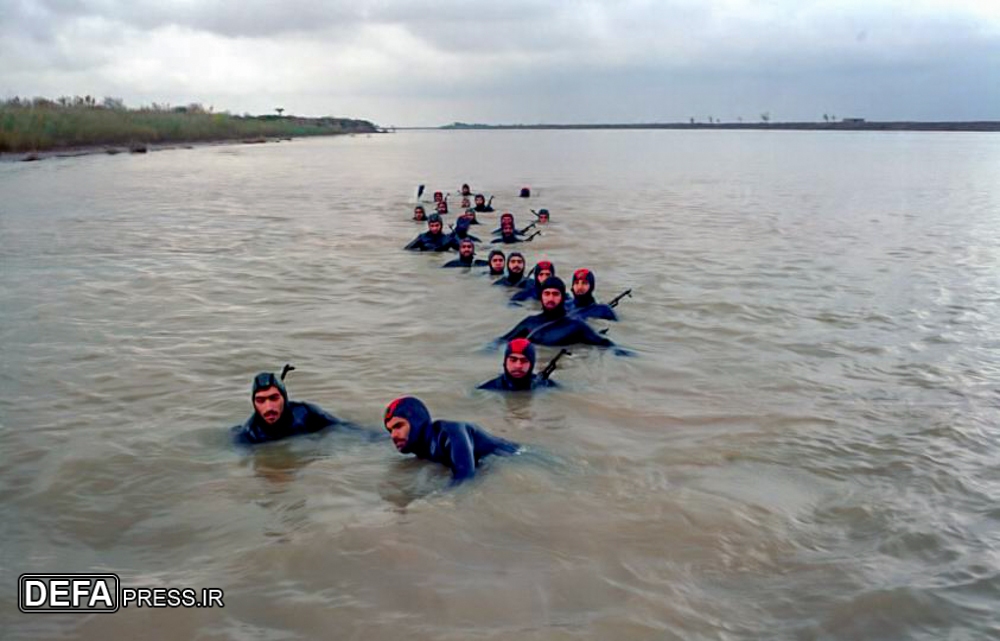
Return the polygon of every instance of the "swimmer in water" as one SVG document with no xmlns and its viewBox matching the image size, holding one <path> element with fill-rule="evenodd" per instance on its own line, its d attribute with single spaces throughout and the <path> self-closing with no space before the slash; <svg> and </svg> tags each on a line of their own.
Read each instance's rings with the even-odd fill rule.
<svg viewBox="0 0 1000 641">
<path fill-rule="evenodd" d="M 404 454 L 412 454 L 422 459 L 442 464 L 451 470 L 454 485 L 473 478 L 482 459 L 490 455 L 510 455 L 519 452 L 519 445 L 490 434 L 475 424 L 445 420 L 433 420 L 425 404 L 415 397 L 402 397 L 391 402 L 384 413 L 384 425 L 398 451 Z"/>
<path fill-rule="evenodd" d="M 507 258 L 507 274 L 502 278 L 497 280 L 492 284 L 521 289 L 520 288 L 526 287 L 529 281 L 524 278 L 525 259 L 520 252 L 511 252 Z"/>
<path fill-rule="evenodd" d="M 544 387 L 554 387 L 558 385 L 546 376 L 534 373 L 536 355 L 534 347 L 528 339 L 518 338 L 508 342 L 504 355 L 503 372 L 500 376 L 479 385 L 477 389 L 497 391 L 528 391 Z"/>
<path fill-rule="evenodd" d="M 474 197 L 474 208 L 476 212 L 492 212 L 496 210 L 491 206 L 492 200 L 492 195 L 488 203 L 482 194 L 476 194 Z"/>
<path fill-rule="evenodd" d="M 594 318 L 612 321 L 618 321 L 617 315 L 609 305 L 596 302 L 593 294 L 596 280 L 593 272 L 587 269 L 579 269 L 574 272 L 571 286 L 574 297 L 571 303 L 567 305 L 567 313 L 573 317 L 583 319 Z"/>
<path fill-rule="evenodd" d="M 544 260 L 538 262 L 532 271 L 533 279 L 528 281 L 521 291 L 514 293 L 510 300 L 513 304 L 533 299 L 540 300 L 541 286 L 547 279 L 555 274 L 555 265 L 550 261 Z"/>
<path fill-rule="evenodd" d="M 449 268 L 464 267 L 469 268 L 489 265 L 487 261 L 475 258 L 475 244 L 470 238 L 466 238 L 459 242 L 459 257 L 448 262 L 441 266 L 444 268 Z"/>
<path fill-rule="evenodd" d="M 297 435 L 315 433 L 330 427 L 343 426 L 347 424 L 314 404 L 289 400 L 284 384 L 274 373 L 262 372 L 255 377 L 252 384 L 251 398 L 254 412 L 242 425 L 232 428 L 233 438 L 237 443 L 248 444 L 255 444 L 282 439 Z"/>
<path fill-rule="evenodd" d="M 417 237 L 404 247 L 404 249 L 415 251 L 448 251 L 449 236 L 442 232 L 443 224 L 438 214 L 433 214 L 427 218 L 428 230 Z"/>
<path fill-rule="evenodd" d="M 516 326 L 499 339 L 503 341 L 509 341 L 518 338 L 526 338 L 535 344 L 550 346 L 566 346 L 576 344 L 584 344 L 605 347 L 614 347 L 614 343 L 596 332 L 582 320 L 567 315 L 565 306 L 566 288 L 562 280 L 554 275 L 545 280 L 541 290 L 542 313 L 526 317 Z"/>
</svg>

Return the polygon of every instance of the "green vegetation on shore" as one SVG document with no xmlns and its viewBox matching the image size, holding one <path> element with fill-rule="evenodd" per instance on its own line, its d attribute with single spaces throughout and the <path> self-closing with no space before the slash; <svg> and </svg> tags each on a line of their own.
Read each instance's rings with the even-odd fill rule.
<svg viewBox="0 0 1000 641">
<path fill-rule="evenodd" d="M 106 99 L 100 104 L 89 97 L 52 101 L 40 97 L 30 100 L 15 98 L 0 103 L 0 152 L 37 152 L 71 148 L 101 146 L 128 146 L 233 140 L 258 140 L 271 138 L 379 132 L 378 128 L 369 121 L 340 118 L 307 118 L 274 115 L 258 116 L 236 116 L 225 113 L 214 113 L 197 105 L 173 108 L 155 105 L 137 109 L 126 109 L 120 100 Z"/>
</svg>

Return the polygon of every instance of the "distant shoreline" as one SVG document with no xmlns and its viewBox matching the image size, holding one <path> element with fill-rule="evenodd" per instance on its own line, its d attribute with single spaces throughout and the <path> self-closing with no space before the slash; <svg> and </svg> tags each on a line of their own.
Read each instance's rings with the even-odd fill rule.
<svg viewBox="0 0 1000 641">
<path fill-rule="evenodd" d="M 757 130 L 856 131 L 981 132 L 1000 132 L 1000 121 L 869 121 L 851 122 L 830 122 L 712 123 L 642 123 L 620 124 L 605 123 L 591 124 L 505 124 L 497 125 L 457 123 L 438 127 L 414 127 L 409 129 L 468 130 L 607 130 L 623 129 L 628 130 L 649 129 L 700 130 Z M 407 129 L 402 126 L 396 129 Z"/>
<path fill-rule="evenodd" d="M 311 118 L 279 115 L 239 116 L 206 110 L 199 105 L 172 108 L 156 106 L 137 109 L 127 109 L 111 99 L 100 105 L 89 97 L 55 102 L 42 98 L 26 101 L 17 98 L 0 103 L 0 158 L 30 161 L 56 156 L 128 152 L 139 153 L 167 147 L 176 148 L 201 143 L 257 143 L 302 137 L 384 132 L 370 121 L 335 117 Z"/>
</svg>

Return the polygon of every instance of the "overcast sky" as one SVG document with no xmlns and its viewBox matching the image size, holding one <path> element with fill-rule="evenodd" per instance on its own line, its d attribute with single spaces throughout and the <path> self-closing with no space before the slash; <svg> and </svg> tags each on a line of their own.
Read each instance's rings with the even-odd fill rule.
<svg viewBox="0 0 1000 641">
<path fill-rule="evenodd" d="M 756 121 L 767 111 L 773 121 L 822 119 L 823 114 L 872 119 L 955 120 L 1000 119 L 1000 0 L 467 0 L 39 0 L 0 0 L 0 97 L 83 95 L 122 97 L 130 107 L 154 102 L 178 105 L 195 102 L 236 113 L 266 113 L 279 106 L 294 114 L 359 117 L 384 125 L 440 125 L 455 121 L 501 123 L 658 122 L 708 119 Z"/>
</svg>

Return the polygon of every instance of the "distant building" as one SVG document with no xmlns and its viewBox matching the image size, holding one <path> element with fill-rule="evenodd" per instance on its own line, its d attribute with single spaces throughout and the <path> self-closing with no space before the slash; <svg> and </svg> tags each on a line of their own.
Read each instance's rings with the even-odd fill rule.
<svg viewBox="0 0 1000 641">
<path fill-rule="evenodd" d="M 861 124 L 865 123 L 865 118 L 843 118 L 841 123 L 850 124 Z"/>
</svg>

